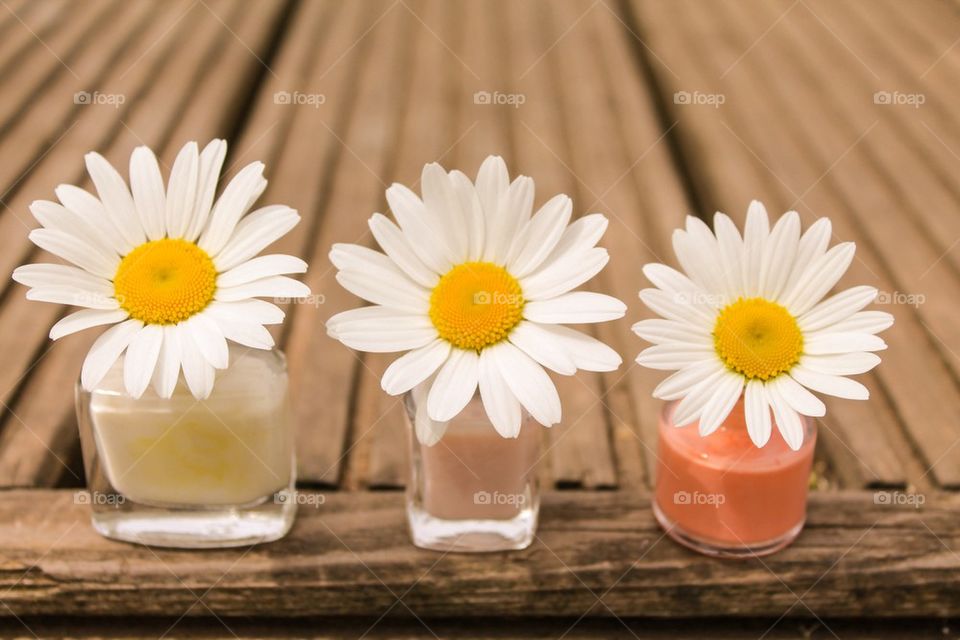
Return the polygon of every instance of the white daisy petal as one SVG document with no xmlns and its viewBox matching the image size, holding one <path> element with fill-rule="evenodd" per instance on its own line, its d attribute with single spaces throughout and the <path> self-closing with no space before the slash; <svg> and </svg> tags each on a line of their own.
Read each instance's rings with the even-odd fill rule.
<svg viewBox="0 0 960 640">
<path fill-rule="evenodd" d="M 716 321 L 716 312 L 709 306 L 657 289 L 645 289 L 640 291 L 639 297 L 646 306 L 659 315 L 667 319 L 679 322 L 694 329 L 712 331 Z"/>
<path fill-rule="evenodd" d="M 501 265 L 506 264 L 510 257 L 512 247 L 521 230 L 530 218 L 534 197 L 534 182 L 526 176 L 520 176 L 513 181 L 501 197 L 495 214 L 486 216 L 485 244 L 482 260 Z"/>
<path fill-rule="evenodd" d="M 760 274 L 764 251 L 764 246 L 769 236 L 769 217 L 763 204 L 755 200 L 749 204 L 744 231 L 744 249 L 743 260 L 741 264 L 744 297 L 754 297 L 760 294 Z"/>
<path fill-rule="evenodd" d="M 826 407 L 823 402 L 795 380 L 788 375 L 781 375 L 771 381 L 767 382 L 768 387 L 774 387 L 779 394 L 794 410 L 803 415 L 817 417 L 823 417 L 826 412 Z"/>
<path fill-rule="evenodd" d="M 123 179 L 108 161 L 99 154 L 92 152 L 85 156 L 86 165 L 91 178 L 96 188 L 105 211 L 126 242 L 133 246 L 143 243 L 146 239 L 146 235 L 137 215 L 133 199 Z"/>
<path fill-rule="evenodd" d="M 264 164 L 260 162 L 254 162 L 243 168 L 228 184 L 211 211 L 208 225 L 201 235 L 197 244 L 212 256 L 216 256 L 227 247 L 228 243 L 235 243 L 240 232 L 238 225 L 240 221 L 253 205 L 266 188 L 267 182 L 263 175 Z M 271 215 L 278 215 L 279 210 L 296 212 L 288 207 L 266 207 L 258 210 L 262 216 L 264 211 L 271 211 Z M 254 212 L 243 221 L 247 222 L 258 212 Z M 192 211 L 196 203 L 191 202 L 188 211 Z M 237 261 L 243 261 L 250 256 L 246 256 Z M 218 263 L 218 268 L 230 268 L 227 266 L 221 267 Z"/>
<path fill-rule="evenodd" d="M 143 327 L 143 323 L 138 320 L 131 319 L 113 326 L 98 337 L 92 346 L 84 361 L 81 372 L 81 385 L 85 390 L 90 391 L 94 390 L 119 357 L 139 330 Z"/>
<path fill-rule="evenodd" d="M 226 369 L 229 363 L 229 349 L 223 333 L 214 319 L 207 317 L 207 313 L 200 313 L 191 317 L 182 324 L 190 331 L 200 351 L 206 360 L 216 369 Z"/>
<path fill-rule="evenodd" d="M 38 200 L 30 204 L 30 211 L 41 225 L 47 229 L 56 230 L 75 237 L 94 248 L 100 253 L 115 261 L 118 255 L 111 245 L 102 239 L 97 228 L 89 224 L 87 220 L 60 204 L 48 201 Z"/>
<path fill-rule="evenodd" d="M 485 350 L 493 358 L 502 376 L 514 395 L 535 420 L 548 427 L 559 422 L 561 418 L 561 405 L 559 395 L 553 383 L 543 368 L 521 350 L 507 342 L 501 342 Z"/>
<path fill-rule="evenodd" d="M 636 358 L 637 363 L 646 367 L 659 370 L 679 370 L 703 362 L 716 360 L 716 352 L 711 348 L 696 344 L 670 343 L 668 344 L 654 345 L 643 350 Z"/>
<path fill-rule="evenodd" d="M 351 348 L 371 352 L 394 352 L 423 347 L 437 338 L 437 331 L 427 316 L 419 314 L 402 314 L 390 308 L 374 306 L 351 310 L 333 316 L 327 323 L 328 333 L 335 338 Z"/>
<path fill-rule="evenodd" d="M 93 246 L 82 241 L 77 238 L 59 230 L 41 228 L 32 230 L 27 237 L 37 246 L 95 275 L 112 281 L 120 262 L 120 258 L 115 255 L 108 255 Z"/>
<path fill-rule="evenodd" d="M 624 316 L 626 311 L 626 305 L 616 298 L 603 294 L 588 292 L 572 292 L 544 300 L 532 300 L 524 305 L 523 314 L 526 319 L 537 322 L 553 324 L 566 324 L 595 323 L 618 319 Z"/>
<path fill-rule="evenodd" d="M 685 390 L 682 395 L 672 394 L 671 399 L 680 399 L 672 416 L 674 426 L 679 427 L 685 426 L 699 419 L 708 401 L 713 397 L 716 385 L 729 373 L 726 369 L 720 368 L 715 370 L 706 377 L 700 380 L 691 387 Z"/>
<path fill-rule="evenodd" d="M 55 189 L 55 193 L 62 204 L 86 221 L 92 228 L 96 229 L 98 236 L 118 254 L 124 255 L 134 248 L 134 244 L 125 238 L 107 213 L 102 204 L 97 198 L 85 190 L 75 186 L 62 184 Z"/>
<path fill-rule="evenodd" d="M 894 317 L 887 312 L 870 310 L 858 312 L 849 317 L 848 319 L 838 322 L 830 327 L 831 331 L 839 333 L 864 333 L 875 334 L 883 331 L 893 325 Z"/>
<path fill-rule="evenodd" d="M 777 300 L 785 288 L 793 267 L 800 237 L 800 222 L 799 215 L 794 210 L 784 214 L 776 223 L 769 236 L 764 248 L 759 281 L 760 291 L 764 298 L 771 300 Z"/>
<path fill-rule="evenodd" d="M 434 374 L 450 355 L 451 344 L 443 340 L 437 339 L 424 346 L 412 350 L 392 362 L 385 371 L 381 381 L 381 388 L 391 395 L 398 395 L 410 390 Z"/>
<path fill-rule="evenodd" d="M 853 258 L 855 250 L 854 243 L 849 242 L 837 245 L 829 250 L 822 256 L 810 264 L 792 290 L 786 293 L 782 299 L 782 304 L 796 317 L 800 317 L 815 306 L 836 284 L 848 268 Z"/>
<path fill-rule="evenodd" d="M 59 264 L 41 264 L 22 265 L 15 269 L 12 275 L 12 279 L 19 283 L 29 287 L 75 288 L 104 296 L 111 296 L 114 292 L 112 283 L 105 278 L 98 277 L 80 268 L 72 266 Z"/>
<path fill-rule="evenodd" d="M 415 387 L 412 392 L 416 408 L 414 424 L 418 441 L 425 446 L 434 446 L 443 436 L 449 423 L 433 420 L 429 417 L 428 406 L 428 394 L 435 380 L 431 378 Z"/>
<path fill-rule="evenodd" d="M 481 165 L 476 181 L 476 190 L 485 215 L 489 217 L 495 214 L 501 198 L 506 191 L 510 183 L 507 168 L 501 157 L 497 156 L 488 156 Z"/>
<path fill-rule="evenodd" d="M 767 401 L 763 382 L 758 379 L 747 381 L 744 394 L 744 407 L 745 417 L 748 434 L 753 442 L 758 447 L 764 447 L 769 440 L 772 430 L 770 408 Z"/>
<path fill-rule="evenodd" d="M 476 351 L 457 349 L 452 349 L 445 363 L 440 367 L 427 398 L 428 415 L 433 421 L 447 422 L 460 413 L 477 391 L 479 371 L 479 357 Z"/>
<path fill-rule="evenodd" d="M 137 332 L 130 341 L 126 351 L 123 368 L 124 385 L 128 394 L 134 398 L 140 398 L 149 384 L 154 372 L 163 341 L 164 332 L 162 325 L 146 325 Z"/>
<path fill-rule="evenodd" d="M 793 290 L 799 280 L 803 275 L 809 265 L 820 258 L 826 253 L 832 233 L 832 226 L 829 218 L 820 218 L 804 232 L 800 239 L 790 276 L 783 291 L 788 292 Z"/>
<path fill-rule="evenodd" d="M 234 232 L 224 244 L 222 251 L 212 255 L 218 271 L 227 271 L 249 260 L 278 239 L 285 235 L 298 224 L 301 218 L 295 209 L 280 205 L 272 205 L 257 210 L 249 214 L 234 228 Z"/>
<path fill-rule="evenodd" d="M 672 236 L 673 246 L 678 259 L 689 277 L 701 288 L 707 291 L 723 291 L 724 283 L 724 275 L 717 267 L 720 261 L 720 254 L 716 239 L 714 235 L 703 221 L 688 215 L 686 222 L 686 231 L 677 229 Z"/>
<path fill-rule="evenodd" d="M 429 306 L 429 293 L 415 285 L 404 277 L 383 277 L 385 273 L 365 273 L 350 271 L 341 271 L 336 276 L 336 280 L 346 289 L 355 295 L 372 303 L 411 313 L 427 313 Z"/>
<path fill-rule="evenodd" d="M 227 150 L 227 145 L 224 140 L 214 139 L 200 152 L 196 193 L 191 220 L 184 234 L 184 238 L 192 242 L 196 241 L 208 222 L 220 174 Z"/>
<path fill-rule="evenodd" d="M 184 145 L 178 153 L 169 176 L 166 196 L 165 213 L 165 223 L 167 235 L 172 238 L 183 238 L 190 223 L 190 215 L 194 209 L 199 175 L 199 154 L 197 142 L 191 141 Z"/>
<path fill-rule="evenodd" d="M 878 292 L 876 288 L 868 286 L 857 286 L 841 292 L 819 303 L 809 311 L 797 319 L 798 324 L 804 332 L 812 332 L 822 330 L 848 318 L 875 300 Z"/>
<path fill-rule="evenodd" d="M 206 400 L 212 392 L 215 376 L 215 369 L 202 354 L 198 343 L 198 339 L 186 324 L 181 323 L 175 327 L 179 335 L 179 341 L 181 352 L 181 363 L 186 383 L 193 396 L 198 400 Z"/>
<path fill-rule="evenodd" d="M 681 398 L 696 386 L 706 380 L 714 378 L 727 371 L 719 360 L 690 365 L 672 374 L 659 383 L 652 393 L 653 397 L 667 401 Z"/>
<path fill-rule="evenodd" d="M 213 299 L 223 302 L 231 302 L 256 297 L 291 298 L 304 298 L 310 295 L 310 289 L 303 283 L 285 276 L 275 276 L 260 279 L 240 285 L 229 287 L 217 288 Z"/>
<path fill-rule="evenodd" d="M 220 331 L 226 339 L 251 348 L 262 349 L 270 349 L 275 346 L 275 342 L 271 334 L 264 326 L 259 323 L 211 314 Z"/>
<path fill-rule="evenodd" d="M 716 383 L 713 393 L 702 409 L 699 419 L 699 432 L 701 436 L 706 436 L 712 433 L 723 423 L 741 396 L 744 384 L 744 378 L 740 375 L 728 372 Z"/>
<path fill-rule="evenodd" d="M 682 343 L 694 344 L 706 347 L 712 347 L 714 342 L 712 337 L 708 331 L 694 328 L 690 325 L 675 321 L 661 318 L 653 318 L 636 322 L 631 329 L 640 337 L 655 344 Z"/>
<path fill-rule="evenodd" d="M 598 212 L 581 217 L 569 225 L 550 254 L 533 273 L 541 272 L 551 267 L 555 262 L 568 259 L 572 256 L 581 256 L 593 249 L 605 232 L 608 226 L 608 219 Z"/>
<path fill-rule="evenodd" d="M 37 287 L 29 290 L 26 295 L 27 299 L 33 301 L 61 304 L 100 310 L 115 310 L 120 308 L 119 302 L 115 298 L 70 287 Z"/>
<path fill-rule="evenodd" d="M 408 277 L 421 286 L 432 290 L 439 280 L 439 276 L 422 262 L 401 229 L 385 216 L 378 213 L 373 215 L 368 223 L 376 241 L 384 252 Z"/>
<path fill-rule="evenodd" d="M 657 263 L 645 264 L 642 270 L 645 276 L 658 288 L 668 293 L 679 295 L 693 299 L 694 295 L 702 294 L 705 300 L 708 294 L 684 274 L 666 265 Z"/>
<path fill-rule="evenodd" d="M 562 375 L 572 375 L 576 372 L 577 368 L 569 354 L 564 350 L 556 348 L 556 343 L 552 334 L 536 323 L 526 321 L 518 324 L 511 332 L 508 340 L 523 351 L 541 365 Z"/>
<path fill-rule="evenodd" d="M 872 369 L 880 363 L 881 359 L 876 354 L 867 352 L 853 352 L 848 353 L 829 355 L 803 355 L 798 363 L 805 368 L 815 372 L 840 376 L 862 374 Z"/>
<path fill-rule="evenodd" d="M 161 398 L 170 398 L 178 382 L 181 363 L 179 333 L 175 325 L 167 325 L 162 327 L 163 333 L 163 338 L 153 377 L 153 385 L 156 392 Z"/>
<path fill-rule="evenodd" d="M 130 184 L 135 207 L 143 227 L 149 240 L 156 240 L 164 237 L 166 229 L 165 217 L 166 197 L 164 185 L 158 162 L 152 150 L 145 146 L 135 148 L 130 159 Z"/>
<path fill-rule="evenodd" d="M 265 277 L 295 273 L 304 273 L 307 268 L 306 262 L 297 257 L 281 254 L 270 254 L 256 257 L 246 261 L 228 271 L 220 273 L 217 278 L 217 287 L 228 287 L 247 283 Z"/>
<path fill-rule="evenodd" d="M 886 344 L 883 339 L 873 334 L 859 333 L 837 333 L 824 331 L 810 334 L 804 337 L 804 353 L 810 355 L 823 355 L 863 351 L 872 352 L 886 349 Z"/>
<path fill-rule="evenodd" d="M 538 325 L 541 330 L 551 335 L 557 349 L 563 350 L 573 362 L 577 369 L 596 372 L 615 371 L 622 363 L 622 359 L 616 351 L 607 345 L 593 337 L 574 329 L 559 325 Z"/>
<path fill-rule="evenodd" d="M 817 372 L 800 365 L 795 365 L 790 372 L 790 376 L 800 384 L 814 391 L 835 397 L 858 400 L 865 400 L 869 398 L 869 390 L 860 383 L 845 377 Z"/>
<path fill-rule="evenodd" d="M 447 243 L 446 238 L 442 235 L 430 224 L 430 219 L 426 207 L 417 195 L 401 184 L 395 184 L 386 190 L 386 197 L 394 216 L 417 255 L 424 264 L 434 272 L 439 274 L 446 273 L 460 257 L 453 254 Z"/>
<path fill-rule="evenodd" d="M 484 408 L 494 427 L 500 435 L 506 438 L 515 438 L 519 436 L 522 423 L 522 411 L 520 403 L 501 374 L 496 362 L 496 358 L 490 355 L 490 350 L 484 350 L 480 355 L 479 368 L 479 388 Z"/>
<path fill-rule="evenodd" d="M 606 249 L 600 248 L 593 248 L 578 255 L 571 255 L 555 260 L 545 267 L 524 278 L 520 282 L 525 298 L 529 300 L 541 300 L 555 297 L 571 290 L 585 283 L 602 270 L 609 260 L 609 256 Z"/>
<path fill-rule="evenodd" d="M 127 312 L 121 309 L 108 310 L 90 309 L 85 309 L 69 314 L 54 324 L 50 331 L 49 336 L 53 341 L 60 338 L 92 327 L 121 322 L 128 317 Z"/>
<path fill-rule="evenodd" d="M 432 215 L 431 216 L 438 226 L 438 230 L 446 240 L 447 245 L 455 256 L 465 257 L 469 252 L 469 244 L 467 222 L 460 208 L 460 200 L 445 170 L 438 163 L 429 163 L 423 169 L 421 179 L 423 202 Z"/>
<path fill-rule="evenodd" d="M 790 448 L 796 451 L 802 446 L 804 435 L 804 429 L 803 422 L 800 416 L 789 404 L 774 385 L 768 384 L 764 387 L 767 400 L 773 411 L 775 421 L 780 433 Z"/>
<path fill-rule="evenodd" d="M 572 200 L 563 193 L 554 197 L 542 206 L 520 232 L 516 245 L 518 249 L 508 262 L 507 268 L 514 277 L 522 278 L 537 269 L 544 261 L 558 243 L 568 225 L 572 212 Z"/>
<path fill-rule="evenodd" d="M 461 210 L 463 214 L 468 237 L 468 247 L 466 258 L 471 261 L 479 260 L 482 254 L 485 241 L 485 220 L 482 205 L 474 185 L 466 175 L 459 171 L 455 170 L 450 172 L 449 177 L 459 201 Z"/>
<path fill-rule="evenodd" d="M 735 300 L 742 292 L 742 265 L 744 250 L 744 244 L 740 233 L 731 219 L 725 214 L 717 212 L 714 218 L 714 226 L 720 259 L 720 264 L 724 286 L 724 292 L 726 300 Z"/>
<path fill-rule="evenodd" d="M 249 299 L 232 302 L 223 302 L 213 301 L 204 311 L 217 318 L 221 318 L 233 321 L 251 322 L 264 325 L 281 324 L 285 316 L 285 312 L 272 302 L 256 299 Z"/>
</svg>

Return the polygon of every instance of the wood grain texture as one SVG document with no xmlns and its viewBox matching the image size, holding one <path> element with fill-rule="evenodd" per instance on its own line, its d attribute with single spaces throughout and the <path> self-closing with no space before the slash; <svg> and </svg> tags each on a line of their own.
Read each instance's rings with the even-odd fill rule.
<svg viewBox="0 0 960 640">
<path fill-rule="evenodd" d="M 0 615 L 168 615 L 202 601 L 189 615 L 258 616 L 378 615 L 393 608 L 397 600 L 421 617 L 493 616 L 602 617 L 698 617 L 719 615 L 772 617 L 923 616 L 946 617 L 960 614 L 956 593 L 960 582 L 960 559 L 954 550 L 960 543 L 960 499 L 954 494 L 928 494 L 921 509 L 877 504 L 873 493 L 850 492 L 813 497 L 807 527 L 793 546 L 768 559 L 737 562 L 712 560 L 694 555 L 666 539 L 652 517 L 647 495 L 633 492 L 548 492 L 537 539 L 527 551 L 498 554 L 441 554 L 412 548 L 404 527 L 403 497 L 395 493 L 327 493 L 320 508 L 302 508 L 291 534 L 280 542 L 238 550 L 191 552 L 152 549 L 107 541 L 90 529 L 86 507 L 75 504 L 73 491 L 9 491 L 0 494 L 0 582 L 7 608 Z"/>
</svg>

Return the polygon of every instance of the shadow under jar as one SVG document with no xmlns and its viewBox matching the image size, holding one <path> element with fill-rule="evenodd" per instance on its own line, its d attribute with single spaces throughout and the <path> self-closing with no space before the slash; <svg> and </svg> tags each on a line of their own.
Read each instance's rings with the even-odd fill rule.
<svg viewBox="0 0 960 640">
<path fill-rule="evenodd" d="M 791 450 L 773 422 L 771 437 L 764 447 L 757 447 L 748 436 L 742 397 L 722 425 L 710 435 L 701 438 L 696 423 L 680 427 L 674 426 L 672 418 L 677 402 L 667 403 L 660 416 L 655 497 L 653 507 L 656 518 L 672 539 L 700 553 L 721 557 L 752 557 L 773 553 L 789 545 L 799 534 L 805 522 L 809 482 L 816 441 L 816 429 L 812 420 L 802 415 L 804 439 L 799 451 Z"/>
<path fill-rule="evenodd" d="M 519 436 L 515 439 L 502 437 L 491 424 L 478 394 L 448 425 L 444 436 L 433 446 L 423 445 L 416 436 L 416 419 L 426 419 L 426 395 L 419 399 L 409 392 L 404 398 L 409 436 L 411 472 L 406 493 L 408 523 L 414 545 L 423 549 L 460 552 L 483 552 L 524 549 L 531 544 L 537 527 L 540 497 L 536 469 L 541 453 L 541 427 L 524 411 Z"/>
<path fill-rule="evenodd" d="M 138 400 L 125 393 L 121 357 L 97 388 L 89 393 L 77 385 L 76 401 L 93 527 L 105 537 L 155 546 L 190 548 L 215 548 L 247 545 L 279 539 L 289 531 L 295 517 L 293 432 L 285 358 L 280 351 L 251 349 L 230 345 L 230 367 L 218 372 L 211 396 L 204 401 L 195 400 L 181 378 L 171 398 L 160 398 L 151 387 Z"/>
</svg>

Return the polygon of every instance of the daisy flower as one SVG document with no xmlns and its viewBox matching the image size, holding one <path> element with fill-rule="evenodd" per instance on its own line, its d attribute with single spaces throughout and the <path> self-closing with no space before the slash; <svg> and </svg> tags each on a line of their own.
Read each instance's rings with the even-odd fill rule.
<svg viewBox="0 0 960 640">
<path fill-rule="evenodd" d="M 822 217 L 801 235 L 799 216 L 794 210 L 783 215 L 771 229 L 765 206 L 754 200 L 749 207 L 743 237 L 728 216 L 718 212 L 714 219 L 715 235 L 703 221 L 688 216 L 685 230 L 675 230 L 672 244 L 685 274 L 662 264 L 647 264 L 643 271 L 656 288 L 641 290 L 640 299 L 662 318 L 643 320 L 632 327 L 639 336 L 655 344 L 639 354 L 636 362 L 649 368 L 676 371 L 657 386 L 653 396 L 666 400 L 679 400 L 673 418 L 677 427 L 699 420 L 699 433 L 705 436 L 716 430 L 743 396 L 748 434 L 758 447 L 765 446 L 771 435 L 771 410 L 778 429 L 789 446 L 796 451 L 803 442 L 804 432 L 800 416 L 824 416 L 826 406 L 810 390 L 842 398 L 868 399 L 867 388 L 846 376 L 867 372 L 881 361 L 874 352 L 887 348 L 883 340 L 875 335 L 893 325 L 892 315 L 877 311 L 862 311 L 879 293 L 873 286 L 855 286 L 823 300 L 847 270 L 856 249 L 850 241 L 829 248 L 831 221 Z"/>
<path fill-rule="evenodd" d="M 622 363 L 617 353 L 603 343 L 562 323 L 595 323 L 623 317 L 626 305 L 607 295 L 572 290 L 595 276 L 608 262 L 607 250 L 595 246 L 608 225 L 602 214 L 586 215 L 569 225 L 573 203 L 565 194 L 552 197 L 533 216 L 534 180 L 521 175 L 511 182 L 503 159 L 491 155 L 483 162 L 475 183 L 459 171 L 446 172 L 439 164 L 427 164 L 422 171 L 422 199 L 403 185 L 393 184 L 385 195 L 399 226 L 378 212 L 369 221 L 370 229 L 384 253 L 353 244 L 335 244 L 330 254 L 340 285 L 373 305 L 337 314 L 327 322 L 328 333 L 349 347 L 368 352 L 407 352 L 391 364 L 382 378 L 382 388 L 392 396 L 412 391 L 417 401 L 416 433 L 423 444 L 434 445 L 443 435 L 447 423 L 463 409 L 478 390 L 491 424 L 504 437 L 517 438 L 521 424 L 521 407 L 547 427 L 561 420 L 560 397 L 545 368 L 566 376 L 578 370 L 612 371 Z"/>
<path fill-rule="evenodd" d="M 301 217 L 287 206 L 271 205 L 246 214 L 267 186 L 260 161 L 244 167 L 214 200 L 227 143 L 216 139 L 200 151 L 196 142 L 189 142 L 178 153 L 165 188 L 156 157 L 148 147 L 135 148 L 130 158 L 130 188 L 103 156 L 92 152 L 85 156 L 86 166 L 99 197 L 73 185 L 60 185 L 55 191 L 60 203 L 36 200 L 29 208 L 41 226 L 28 235 L 32 243 L 72 264 L 30 264 L 15 269 L 13 279 L 29 287 L 27 299 L 84 308 L 65 316 L 50 329 L 53 340 L 95 326 L 114 325 L 97 338 L 82 364 L 81 385 L 92 391 L 125 351 L 122 376 L 128 394 L 138 399 L 152 381 L 157 394 L 168 399 L 176 388 L 181 368 L 187 385 L 195 398 L 204 399 L 212 392 L 215 370 L 228 367 L 228 340 L 257 349 L 271 349 L 274 342 L 264 325 L 280 323 L 285 315 L 277 306 L 256 297 L 301 297 L 310 293 L 306 285 L 283 275 L 305 272 L 307 263 L 291 255 L 256 255 L 295 226 Z"/>
</svg>

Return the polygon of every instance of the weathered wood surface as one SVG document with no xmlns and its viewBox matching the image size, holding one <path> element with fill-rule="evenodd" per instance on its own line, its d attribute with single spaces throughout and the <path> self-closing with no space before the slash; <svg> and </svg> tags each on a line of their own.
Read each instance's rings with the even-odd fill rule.
<svg viewBox="0 0 960 640">
<path fill-rule="evenodd" d="M 22 491 L 19 487 L 83 486 L 71 388 L 95 331 L 50 344 L 45 334 L 66 309 L 29 302 L 7 278 L 0 283 L 0 537 L 0 618 L 13 614 L 142 615 L 225 615 L 377 615 L 394 605 L 387 626 L 373 628 L 368 637 L 434 637 L 418 625 L 392 619 L 408 613 L 391 591 L 420 616 L 439 616 L 437 635 L 458 635 L 458 615 L 551 616 L 545 623 L 491 625 L 488 637 L 558 637 L 564 637 L 670 636 L 769 637 L 914 637 L 940 627 L 819 623 L 837 616 L 948 616 L 957 614 L 960 463 L 960 138 L 958 98 L 960 7 L 955 1 L 756 1 L 563 0 L 556 2 L 409 0 L 123 1 L 6 0 L 0 14 L 0 276 L 27 261 L 50 259 L 27 241 L 30 201 L 49 198 L 62 181 L 89 187 L 81 156 L 97 149 L 124 171 L 132 148 L 149 143 L 166 168 L 186 139 L 228 138 L 227 178 L 255 158 L 265 161 L 270 185 L 262 201 L 287 203 L 300 211 L 304 222 L 274 248 L 310 260 L 311 304 L 288 304 L 289 322 L 275 334 L 288 354 L 296 402 L 300 484 L 328 491 L 321 511 L 304 511 L 290 539 L 247 552 L 155 552 L 98 539 L 66 491 Z M 372 243 L 365 219 L 386 208 L 383 190 L 395 180 L 417 188 L 422 164 L 434 161 L 472 173 L 491 152 L 536 180 L 538 204 L 559 191 L 573 196 L 575 214 L 606 213 L 611 264 L 589 287 L 613 293 L 630 305 L 626 319 L 594 329 L 625 357 L 620 372 L 559 379 L 566 420 L 549 433 L 540 473 L 548 492 L 540 541 L 521 555 L 441 557 L 409 547 L 397 492 L 406 480 L 406 452 L 401 403 L 380 391 L 379 378 L 390 357 L 355 354 L 325 336 L 325 318 L 360 303 L 336 285 L 327 253 L 332 242 Z M 865 378 L 871 402 L 832 402 L 820 427 L 816 487 L 809 526 L 795 546 L 769 560 L 730 564 L 695 557 L 661 537 L 642 495 L 652 481 L 658 405 L 649 395 L 660 375 L 632 364 L 643 344 L 628 329 L 647 313 L 636 299 L 645 262 L 673 260 L 669 234 L 690 213 L 708 218 L 721 209 L 740 221 L 751 198 L 764 199 L 772 213 L 797 208 L 806 224 L 824 214 L 834 219 L 835 240 L 857 240 L 858 256 L 845 282 L 878 285 L 897 319 L 881 369 Z M 735 626 L 633 626 L 629 631 L 612 616 L 738 616 L 765 618 Z M 870 487 L 915 488 L 928 498 L 923 510 L 874 505 Z M 316 628 L 301 620 L 300 636 L 359 637 L 370 620 Z M 924 96 L 921 106 L 875 104 L 877 90 Z M 120 107 L 76 104 L 80 91 L 123 95 Z M 477 104 L 476 91 L 523 96 L 521 106 Z M 681 104 L 675 92 L 723 95 L 720 106 Z M 319 104 L 282 104 L 278 91 L 323 97 Z M 60 635 L 49 617 L 25 620 L 40 635 Z M 101 626 L 104 637 L 120 637 L 150 623 L 131 631 Z M 263 625 L 237 635 L 271 635 Z M 197 635 L 221 633 L 198 622 Z"/>
<path fill-rule="evenodd" d="M 809 618 L 851 617 L 948 617 L 960 614 L 960 557 L 953 551 L 960 542 L 960 498 L 953 494 L 927 495 L 921 508 L 877 504 L 873 492 L 847 492 L 814 496 L 806 529 L 794 545 L 771 558 L 734 562 L 696 558 L 664 537 L 653 518 L 647 496 L 628 492 L 559 491 L 547 495 L 536 542 L 526 551 L 497 554 L 444 554 L 413 549 L 405 533 L 402 495 L 395 493 L 328 493 L 320 507 L 302 508 L 291 534 L 280 542 L 249 548 L 198 553 L 155 549 L 108 541 L 89 529 L 86 506 L 75 504 L 73 490 L 11 490 L 0 495 L 0 583 L 7 612 L 18 616 L 51 614 L 93 616 L 160 615 L 189 610 L 187 616 L 377 616 L 388 611 L 404 616 L 407 608 L 421 617 L 504 616 L 694 617 L 727 616 Z"/>
</svg>

